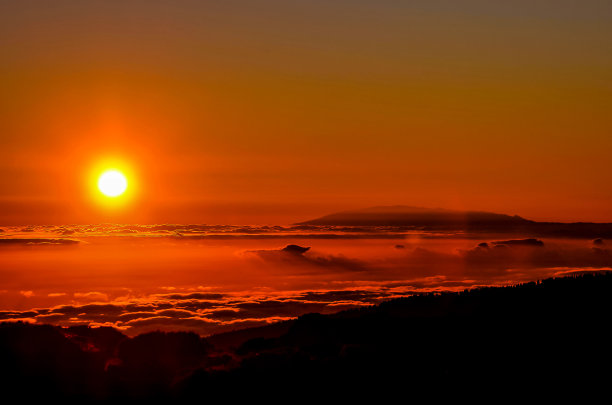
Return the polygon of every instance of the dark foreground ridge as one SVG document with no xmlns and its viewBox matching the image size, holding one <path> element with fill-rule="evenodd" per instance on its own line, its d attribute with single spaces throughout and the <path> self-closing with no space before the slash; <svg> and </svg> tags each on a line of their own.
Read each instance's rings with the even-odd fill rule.
<svg viewBox="0 0 612 405">
<path fill-rule="evenodd" d="M 611 373 L 612 352 L 608 332 L 612 311 L 612 272 L 583 274 L 508 287 L 484 288 L 458 293 L 427 294 L 392 300 L 379 305 L 330 315 L 307 314 L 294 321 L 206 338 L 187 332 L 164 333 L 154 332 L 130 338 L 111 328 L 59 327 L 18 323 L 0 324 L 1 389 L 4 395 L 69 399 L 106 402 L 126 399 L 177 400 L 205 402 L 220 396 L 226 399 L 285 396 L 286 400 L 323 395 L 337 395 L 346 398 L 372 393 L 381 396 L 400 393 L 407 399 L 417 395 L 446 396 L 492 392 L 505 395 L 528 393 L 532 389 L 552 395 L 567 395 L 570 391 L 585 396 L 607 386 Z"/>
</svg>

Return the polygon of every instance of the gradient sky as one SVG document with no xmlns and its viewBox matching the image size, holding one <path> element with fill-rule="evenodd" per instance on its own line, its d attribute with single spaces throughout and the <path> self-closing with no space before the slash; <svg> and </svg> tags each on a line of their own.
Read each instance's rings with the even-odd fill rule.
<svg viewBox="0 0 612 405">
<path fill-rule="evenodd" d="M 339 210 L 393 204 L 496 211 L 538 219 L 612 221 L 612 170 L 608 167 L 612 141 L 612 2 L 603 0 L 423 1 L 360 0 L 258 1 L 227 0 L 221 1 L 21 1 L 0 1 L 0 225 L 19 224 L 122 222 L 290 223 Z M 119 207 L 109 207 L 92 196 L 92 175 L 111 161 L 129 173 L 132 197 Z"/>
</svg>

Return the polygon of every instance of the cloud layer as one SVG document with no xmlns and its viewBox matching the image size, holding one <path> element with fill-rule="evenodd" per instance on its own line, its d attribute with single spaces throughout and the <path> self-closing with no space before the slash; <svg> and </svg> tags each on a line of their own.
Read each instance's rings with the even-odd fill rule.
<svg viewBox="0 0 612 405">
<path fill-rule="evenodd" d="M 294 318 L 310 312 L 328 313 L 374 304 L 387 299 L 432 291 L 454 291 L 486 285 L 502 285 L 546 278 L 575 271 L 612 268 L 612 253 L 607 240 L 566 240 L 500 237 L 469 239 L 460 235 L 420 234 L 405 229 L 316 227 L 312 226 L 282 227 L 248 227 L 195 225 L 90 225 L 84 226 L 4 227 L 0 240 L 5 240 L 1 253 L 6 264 L 0 270 L 0 320 L 71 325 L 109 325 L 131 334 L 155 330 L 192 330 L 204 335 Z M 62 241 L 68 240 L 72 248 L 65 248 Z"/>
</svg>

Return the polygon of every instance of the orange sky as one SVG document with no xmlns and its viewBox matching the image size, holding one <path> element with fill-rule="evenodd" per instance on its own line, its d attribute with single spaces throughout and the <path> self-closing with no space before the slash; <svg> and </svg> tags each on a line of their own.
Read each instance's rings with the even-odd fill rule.
<svg viewBox="0 0 612 405">
<path fill-rule="evenodd" d="M 537 219 L 612 221 L 612 171 L 608 166 L 612 128 L 612 3 L 605 1 L 389 1 L 136 1 L 57 1 L 3 2 L 0 6 L 0 87 L 0 224 L 122 222 L 290 223 L 342 209 L 397 204 L 496 211 Z M 115 208 L 92 197 L 92 172 L 109 160 L 122 163 L 130 173 L 131 197 Z"/>
</svg>

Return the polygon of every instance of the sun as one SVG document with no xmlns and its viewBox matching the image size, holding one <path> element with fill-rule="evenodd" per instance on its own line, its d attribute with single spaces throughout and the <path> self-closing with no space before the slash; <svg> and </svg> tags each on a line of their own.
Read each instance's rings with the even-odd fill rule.
<svg viewBox="0 0 612 405">
<path fill-rule="evenodd" d="M 126 190 L 128 186 L 128 182 L 126 176 L 118 170 L 112 169 L 104 171 L 99 177 L 98 180 L 98 188 L 101 193 L 108 197 L 112 198 L 121 196 Z"/>
</svg>

